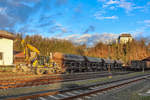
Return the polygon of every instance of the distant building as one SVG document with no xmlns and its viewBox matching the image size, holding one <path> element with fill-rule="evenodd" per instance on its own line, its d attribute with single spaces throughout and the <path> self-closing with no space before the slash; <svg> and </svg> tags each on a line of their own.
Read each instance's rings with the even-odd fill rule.
<svg viewBox="0 0 150 100">
<path fill-rule="evenodd" d="M 127 42 L 131 42 L 133 39 L 131 35 L 132 34 L 122 34 L 118 37 L 118 41 L 117 39 L 118 43 L 122 44 L 126 44 Z"/>
<path fill-rule="evenodd" d="M 25 56 L 24 52 L 19 52 L 15 54 L 14 55 L 14 64 L 24 64 L 25 62 Z"/>
<path fill-rule="evenodd" d="M 148 57 L 143 59 L 141 60 L 143 61 L 150 61 L 150 57 Z"/>
<path fill-rule="evenodd" d="M 14 35 L 13 34 L 6 31 L 4 31 L 0 30 L 0 66 L 3 65 L 12 65 L 13 63 L 13 45 Z"/>
</svg>

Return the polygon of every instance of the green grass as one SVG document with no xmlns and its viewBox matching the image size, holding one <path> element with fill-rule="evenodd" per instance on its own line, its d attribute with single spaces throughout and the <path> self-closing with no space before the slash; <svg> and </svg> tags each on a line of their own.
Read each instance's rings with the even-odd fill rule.
<svg viewBox="0 0 150 100">
<path fill-rule="evenodd" d="M 131 100 L 150 100 L 150 96 L 141 96 L 136 93 L 133 93 L 131 96 Z"/>
<path fill-rule="evenodd" d="M 108 82 L 109 81 L 121 79 L 127 77 L 132 77 L 138 75 L 143 75 L 149 72 L 142 73 L 144 72 L 137 72 L 135 73 L 131 73 L 126 75 L 122 75 L 112 76 L 112 78 L 111 79 L 107 77 L 99 78 L 91 79 L 83 81 L 72 82 L 72 83 L 80 85 L 89 84 L 100 82 Z M 69 85 L 71 83 L 70 81 Z"/>
<path fill-rule="evenodd" d="M 0 67 L 0 71 L 3 72 L 9 72 L 13 70 L 11 69 L 15 68 L 10 66 L 10 67 L 5 66 L 7 67 Z"/>
</svg>

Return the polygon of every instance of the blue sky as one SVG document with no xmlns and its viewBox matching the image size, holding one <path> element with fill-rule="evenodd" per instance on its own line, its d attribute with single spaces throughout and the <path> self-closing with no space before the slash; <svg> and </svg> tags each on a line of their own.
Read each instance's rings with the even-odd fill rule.
<svg viewBox="0 0 150 100">
<path fill-rule="evenodd" d="M 119 34 L 124 33 L 130 33 L 134 36 L 149 36 L 150 32 L 150 0 L 0 0 L 0 30 L 7 30 L 11 32 L 17 33 L 17 32 L 31 35 L 36 34 L 40 34 L 45 37 L 52 37 L 63 38 L 77 42 L 88 42 L 86 41 L 96 42 L 100 40 L 104 40 L 116 38 Z"/>
</svg>

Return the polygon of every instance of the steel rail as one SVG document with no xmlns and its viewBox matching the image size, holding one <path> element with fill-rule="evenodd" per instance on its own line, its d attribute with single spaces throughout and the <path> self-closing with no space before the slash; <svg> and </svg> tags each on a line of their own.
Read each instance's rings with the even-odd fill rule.
<svg viewBox="0 0 150 100">
<path fill-rule="evenodd" d="M 134 77 L 126 78 L 122 79 L 109 82 L 106 82 L 98 84 L 91 85 L 87 86 L 74 88 L 70 89 L 53 91 L 49 92 L 49 91 L 42 93 L 37 93 L 30 95 L 32 94 L 29 94 L 25 96 L 19 96 L 15 98 L 5 99 L 8 100 L 25 100 L 30 98 L 31 100 L 39 97 L 45 97 L 43 96 L 53 95 L 62 94 L 68 92 L 74 91 L 77 90 L 75 91 L 79 90 L 86 89 L 98 86 L 104 86 L 103 88 L 89 91 L 88 92 L 76 95 L 67 97 L 60 99 L 61 100 L 71 100 L 76 98 L 80 98 L 86 96 L 100 92 L 103 92 L 117 87 L 124 86 L 124 85 L 133 83 L 138 81 L 143 80 L 150 76 L 150 74 L 145 74 L 147 75 L 139 75 Z M 105 85 L 112 84 L 113 84 L 116 83 L 118 84 L 107 86 L 109 87 L 105 87 Z"/>
<path fill-rule="evenodd" d="M 0 89 L 4 89 L 13 88 L 22 87 L 33 86 L 44 85 L 56 83 L 73 81 L 89 79 L 101 77 L 105 77 L 111 75 L 107 73 L 103 74 L 89 74 L 76 76 L 78 75 L 70 77 L 66 78 L 67 77 L 60 77 L 62 76 L 58 77 L 58 76 L 55 78 L 48 77 L 40 78 L 35 79 L 37 78 L 29 79 L 31 80 L 26 79 L 22 80 L 24 79 L 15 80 L 1 81 L 0 84 Z M 115 74 L 111 74 L 114 76 L 119 74 L 120 75 L 129 74 L 127 73 L 113 73 Z"/>
</svg>

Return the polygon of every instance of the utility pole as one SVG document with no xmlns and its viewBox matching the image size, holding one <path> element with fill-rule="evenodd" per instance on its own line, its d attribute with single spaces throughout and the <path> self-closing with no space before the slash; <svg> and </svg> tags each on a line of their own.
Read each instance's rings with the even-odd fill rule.
<svg viewBox="0 0 150 100">
<path fill-rule="evenodd" d="M 110 61 L 110 43 L 108 46 L 108 58 Z M 108 73 L 111 73 L 111 68 L 110 70 L 111 65 L 109 63 L 108 69 Z"/>
<path fill-rule="evenodd" d="M 145 65 L 143 62 L 143 60 L 141 66 L 142 64 L 142 70 L 143 74 L 145 70 L 144 66 L 145 68 L 144 64 Z"/>
<path fill-rule="evenodd" d="M 144 65 L 143 67 L 143 71 L 142 71 L 144 74 Z"/>
<path fill-rule="evenodd" d="M 112 78 L 111 69 L 111 65 L 109 63 L 108 68 L 109 77 L 107 78 Z M 110 49 L 111 45 L 109 40 L 108 45 L 108 60 L 110 60 Z"/>
</svg>

